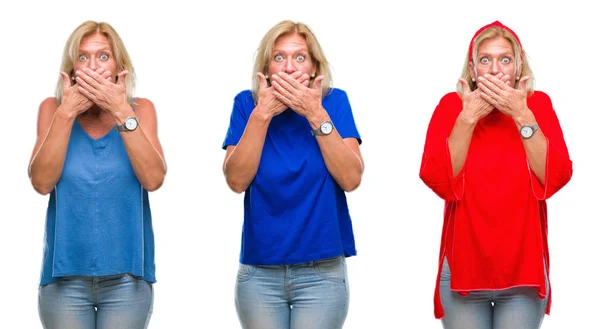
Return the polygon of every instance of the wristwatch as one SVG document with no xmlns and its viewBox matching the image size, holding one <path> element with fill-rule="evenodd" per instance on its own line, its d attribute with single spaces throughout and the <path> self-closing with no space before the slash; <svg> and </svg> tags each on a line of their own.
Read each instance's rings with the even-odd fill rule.
<svg viewBox="0 0 600 329">
<path fill-rule="evenodd" d="M 317 128 L 312 130 L 311 132 L 313 136 L 322 135 L 330 135 L 333 130 L 333 125 L 331 121 L 325 121 Z"/>
<path fill-rule="evenodd" d="M 134 131 L 138 126 L 138 119 L 135 117 L 130 117 L 126 118 L 123 124 L 116 127 L 118 132 L 127 132 Z"/>
<path fill-rule="evenodd" d="M 523 125 L 520 129 L 520 134 L 522 138 L 527 139 L 531 138 L 535 132 L 539 129 L 539 127 L 537 123 L 533 123 L 532 125 Z"/>
</svg>

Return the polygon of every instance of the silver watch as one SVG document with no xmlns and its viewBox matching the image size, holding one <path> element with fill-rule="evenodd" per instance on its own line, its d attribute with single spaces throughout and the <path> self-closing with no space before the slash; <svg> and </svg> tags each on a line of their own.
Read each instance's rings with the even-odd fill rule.
<svg viewBox="0 0 600 329">
<path fill-rule="evenodd" d="M 531 138 L 535 132 L 539 129 L 539 127 L 537 123 L 535 123 L 531 125 L 523 125 L 520 129 L 520 134 L 522 138 L 527 139 Z"/>
<path fill-rule="evenodd" d="M 127 118 L 126 118 L 123 124 L 116 127 L 118 132 L 128 132 L 133 131 L 138 127 L 139 123 L 137 118 L 135 117 L 129 117 Z"/>
<path fill-rule="evenodd" d="M 334 127 L 331 121 L 325 121 L 317 128 L 312 130 L 311 132 L 313 136 L 322 135 L 328 135 L 332 132 Z"/>
</svg>

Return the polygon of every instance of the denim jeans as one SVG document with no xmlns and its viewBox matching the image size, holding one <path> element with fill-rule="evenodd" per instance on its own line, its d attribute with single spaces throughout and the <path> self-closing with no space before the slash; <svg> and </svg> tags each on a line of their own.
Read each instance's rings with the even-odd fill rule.
<svg viewBox="0 0 600 329">
<path fill-rule="evenodd" d="M 238 272 L 235 293 L 235 301 L 238 317 L 243 329 L 341 329 L 348 313 L 349 293 L 345 258 L 340 256 L 312 262 L 292 265 L 264 266 L 255 266 L 240 264 Z"/>
<path fill-rule="evenodd" d="M 96 277 L 74 276 L 63 278 L 46 285 L 39 287 L 38 304 L 40 319 L 44 329 L 146 329 L 151 316 L 153 307 L 153 286 L 147 282 L 127 274 Z"/>
<path fill-rule="evenodd" d="M 473 291 L 463 297 L 459 293 L 450 290 L 450 280 L 451 274 L 446 258 L 444 260 L 440 281 L 440 294 L 445 316 L 442 320 L 443 328 L 449 329 L 540 329 L 545 313 L 548 296 L 544 299 L 540 299 L 537 289 L 529 287 L 518 287 L 501 290 L 493 290 Z M 549 284 L 546 277 L 546 289 Z"/>
</svg>

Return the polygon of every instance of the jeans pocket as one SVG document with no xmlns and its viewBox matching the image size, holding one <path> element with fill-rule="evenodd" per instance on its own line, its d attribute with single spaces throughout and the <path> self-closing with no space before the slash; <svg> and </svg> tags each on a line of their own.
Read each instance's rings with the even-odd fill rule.
<svg viewBox="0 0 600 329">
<path fill-rule="evenodd" d="M 242 264 L 240 262 L 237 274 L 237 282 L 245 282 L 249 280 L 253 277 L 256 270 L 255 266 L 250 265 Z"/>
<path fill-rule="evenodd" d="M 337 257 L 320 260 L 313 262 L 313 268 L 317 275 L 323 279 L 334 282 L 339 283 L 344 283 L 346 280 L 346 266 L 345 259 L 342 255 Z"/>
</svg>

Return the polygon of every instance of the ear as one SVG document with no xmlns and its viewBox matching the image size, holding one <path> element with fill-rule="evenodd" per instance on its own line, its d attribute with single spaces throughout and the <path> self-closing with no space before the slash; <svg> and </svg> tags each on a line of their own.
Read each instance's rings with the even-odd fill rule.
<svg viewBox="0 0 600 329">
<path fill-rule="evenodd" d="M 469 61 L 468 67 L 471 80 L 471 81 L 476 78 L 476 76 L 473 63 L 472 61 Z"/>
<path fill-rule="evenodd" d="M 317 72 L 316 73 L 319 64 L 320 63 L 317 62 L 313 63 L 311 73 L 310 71 L 310 75 L 311 79 L 313 79 L 318 75 Z"/>
<path fill-rule="evenodd" d="M 522 70 L 522 66 L 523 64 L 521 59 L 520 65 L 517 68 L 515 73 L 515 77 L 517 78 L 521 78 Z"/>
</svg>

